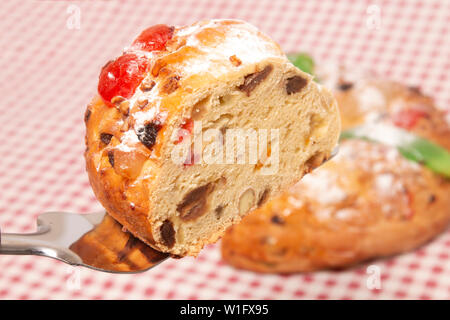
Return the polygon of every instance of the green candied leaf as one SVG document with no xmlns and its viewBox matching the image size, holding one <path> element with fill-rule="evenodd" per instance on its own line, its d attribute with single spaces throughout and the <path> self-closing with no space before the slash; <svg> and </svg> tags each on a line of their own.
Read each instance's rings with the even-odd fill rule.
<svg viewBox="0 0 450 320">
<path fill-rule="evenodd" d="M 340 141 L 348 139 L 358 139 L 366 141 L 373 141 L 373 140 L 368 138 L 368 137 L 362 135 L 358 135 L 354 130 L 345 130 L 340 133 L 339 141 L 340 139 Z"/>
<path fill-rule="evenodd" d="M 352 139 L 359 139 L 386 144 L 396 147 L 397 149 L 406 159 L 422 164 L 434 172 L 450 179 L 450 154 L 447 150 L 436 144 L 426 139 L 417 136 L 405 130 L 384 125 L 370 125 L 343 131 L 339 140 Z"/>
<path fill-rule="evenodd" d="M 408 144 L 403 146 L 398 146 L 399 152 L 405 157 L 413 161 L 417 162 L 422 163 L 431 170 L 448 178 L 450 178 L 450 154 L 447 150 L 432 142 L 423 138 L 417 137 L 415 140 Z"/>
<path fill-rule="evenodd" d="M 415 162 L 423 164 L 424 163 L 424 159 L 421 154 L 414 149 L 415 148 L 410 148 L 406 146 L 407 147 L 398 147 L 398 151 L 407 159 Z"/>
<path fill-rule="evenodd" d="M 340 139 L 340 141 L 353 138 L 358 138 L 352 130 L 345 130 L 340 133 L 339 141 Z"/>
<path fill-rule="evenodd" d="M 298 68 L 303 71 L 310 74 L 310 75 L 314 75 L 314 61 L 311 56 L 305 53 L 298 53 L 294 54 L 288 54 L 287 56 L 290 61 Z"/>
</svg>

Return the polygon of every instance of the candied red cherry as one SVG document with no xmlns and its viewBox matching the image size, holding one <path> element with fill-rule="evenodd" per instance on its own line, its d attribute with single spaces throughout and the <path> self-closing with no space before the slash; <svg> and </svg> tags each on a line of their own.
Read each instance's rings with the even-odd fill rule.
<svg viewBox="0 0 450 320">
<path fill-rule="evenodd" d="M 184 123 L 183 125 L 179 128 L 183 130 L 179 130 L 178 135 L 178 140 L 174 143 L 177 144 L 181 143 L 184 139 L 186 137 L 192 135 L 194 125 L 192 120 L 191 119 L 187 119 Z"/>
<path fill-rule="evenodd" d="M 415 126 L 419 119 L 427 116 L 427 113 L 421 110 L 415 109 L 405 109 L 407 110 L 402 110 L 393 115 L 393 121 L 396 126 L 401 127 L 405 129 L 411 129 Z"/>
<path fill-rule="evenodd" d="M 184 124 L 182 124 L 181 128 L 188 131 L 191 135 L 192 134 L 194 126 L 194 123 L 192 119 L 186 119 L 184 122 Z"/>
<path fill-rule="evenodd" d="M 112 98 L 116 96 L 120 96 L 126 98 L 130 98 L 134 93 L 137 87 L 144 78 L 144 74 L 147 68 L 148 64 L 147 58 L 131 53 L 126 53 L 103 67 L 99 79 L 98 88 L 98 92 L 105 102 L 110 103 Z"/>
<path fill-rule="evenodd" d="M 133 43 L 131 48 L 140 50 L 149 51 L 161 50 L 165 49 L 166 44 L 168 40 L 172 38 L 174 30 L 174 27 L 170 27 L 166 25 L 158 24 L 160 25 L 155 25 L 144 30 L 136 39 Z"/>
</svg>

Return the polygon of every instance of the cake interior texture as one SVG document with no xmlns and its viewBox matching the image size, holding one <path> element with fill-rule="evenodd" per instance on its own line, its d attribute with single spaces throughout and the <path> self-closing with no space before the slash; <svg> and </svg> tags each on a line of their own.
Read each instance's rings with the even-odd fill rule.
<svg viewBox="0 0 450 320">
<path fill-rule="evenodd" d="M 233 223 L 237 222 L 250 211 L 261 205 L 268 199 L 299 180 L 303 175 L 319 165 L 329 157 L 330 146 L 334 144 L 337 133 L 338 127 L 333 123 L 337 120 L 329 117 L 330 109 L 335 107 L 332 99 L 320 93 L 320 88 L 304 78 L 305 86 L 298 94 L 287 94 L 288 80 L 298 75 L 298 70 L 276 67 L 269 60 L 255 67 L 258 71 L 270 70 L 266 78 L 248 95 L 242 88 L 242 76 L 230 83 L 224 82 L 217 85 L 213 90 L 207 89 L 203 94 L 199 93 L 198 102 L 186 109 L 184 118 L 197 119 L 195 124 L 202 128 L 194 131 L 194 137 L 187 143 L 191 148 L 178 148 L 182 151 L 189 150 L 188 162 L 193 161 L 194 165 L 181 165 L 173 160 L 173 151 L 178 145 L 168 145 L 162 171 L 164 175 L 159 178 L 150 202 L 155 204 L 153 217 L 154 225 L 153 234 L 159 235 L 161 242 L 182 252 L 205 242 L 213 242 Z M 201 150 L 195 146 L 194 139 L 202 139 Z"/>
</svg>

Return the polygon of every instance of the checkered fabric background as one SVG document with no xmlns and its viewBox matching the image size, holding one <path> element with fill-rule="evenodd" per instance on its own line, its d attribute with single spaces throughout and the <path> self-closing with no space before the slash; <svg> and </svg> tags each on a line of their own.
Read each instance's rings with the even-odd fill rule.
<svg viewBox="0 0 450 320">
<path fill-rule="evenodd" d="M 443 108 L 450 106 L 450 1 L 334 1 L 224 0 L 204 1 L 170 0 L 128 1 L 112 0 L 108 1 L 2 0 L 0 4 L 0 153 L 0 225 L 5 232 L 30 232 L 34 230 L 36 216 L 45 211 L 92 212 L 101 209 L 90 188 L 84 166 L 84 132 L 83 115 L 85 107 L 96 90 L 99 71 L 106 61 L 119 54 L 143 28 L 158 23 L 181 25 L 207 18 L 237 18 L 249 21 L 274 38 L 287 51 L 308 51 L 319 60 L 335 60 L 359 68 L 368 68 L 388 77 L 413 85 L 418 85 Z M 221 262 L 218 244 L 206 248 L 199 257 L 168 261 L 145 273 L 134 275 L 116 275 L 97 272 L 84 268 L 75 268 L 44 257 L 22 256 L 0 256 L 0 299 L 267 299 L 409 299 L 450 298 L 450 231 L 417 251 L 390 259 L 371 262 L 381 269 L 381 290 L 369 290 L 366 284 L 368 279 L 367 264 L 347 271 L 289 275 L 263 275 L 234 269 Z M 68 21 L 80 10 L 80 29 L 73 29 Z"/>
</svg>

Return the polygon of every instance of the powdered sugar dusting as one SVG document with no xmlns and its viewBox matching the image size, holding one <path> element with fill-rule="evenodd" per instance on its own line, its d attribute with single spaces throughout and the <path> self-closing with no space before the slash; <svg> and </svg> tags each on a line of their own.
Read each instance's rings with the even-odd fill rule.
<svg viewBox="0 0 450 320">
<path fill-rule="evenodd" d="M 416 138 L 413 134 L 388 124 L 377 122 L 372 123 L 368 123 L 353 130 L 358 136 L 362 136 L 389 146 L 401 146 L 406 145 L 414 141 Z"/>
<path fill-rule="evenodd" d="M 380 174 L 375 177 L 375 185 L 376 189 L 382 191 L 382 192 L 386 192 L 393 189 L 394 183 L 395 180 L 393 175 L 389 173 L 383 173 L 385 174 Z"/>
<path fill-rule="evenodd" d="M 386 104 L 386 100 L 383 94 L 379 89 L 374 86 L 368 86 L 360 89 L 357 94 L 357 99 L 359 103 L 359 107 L 360 107 L 362 111 L 371 111 L 377 109 L 384 108 Z"/>
<path fill-rule="evenodd" d="M 307 195 L 316 199 L 321 203 L 326 205 L 338 203 L 342 201 L 347 197 L 347 193 L 342 189 L 338 186 L 336 176 L 332 174 L 326 170 L 318 170 L 306 176 L 302 180 L 303 185 L 307 187 L 303 190 Z"/>
<path fill-rule="evenodd" d="M 355 164 L 365 170 L 375 173 L 382 173 L 388 171 L 388 168 L 392 168 L 417 171 L 420 170 L 420 166 L 417 162 L 410 161 L 403 157 L 395 147 L 385 145 L 375 142 L 369 142 L 356 139 L 348 140 L 341 143 L 339 152 L 335 158 L 335 161 L 346 161 L 346 159 L 354 159 Z"/>
<path fill-rule="evenodd" d="M 344 208 L 336 211 L 334 216 L 338 219 L 341 220 L 349 220 L 358 215 L 359 211 L 353 208 Z"/>
<path fill-rule="evenodd" d="M 289 196 L 288 198 L 288 202 L 293 206 L 296 208 L 301 208 L 304 204 L 304 202 L 300 199 L 298 199 L 292 196 Z"/>
</svg>

